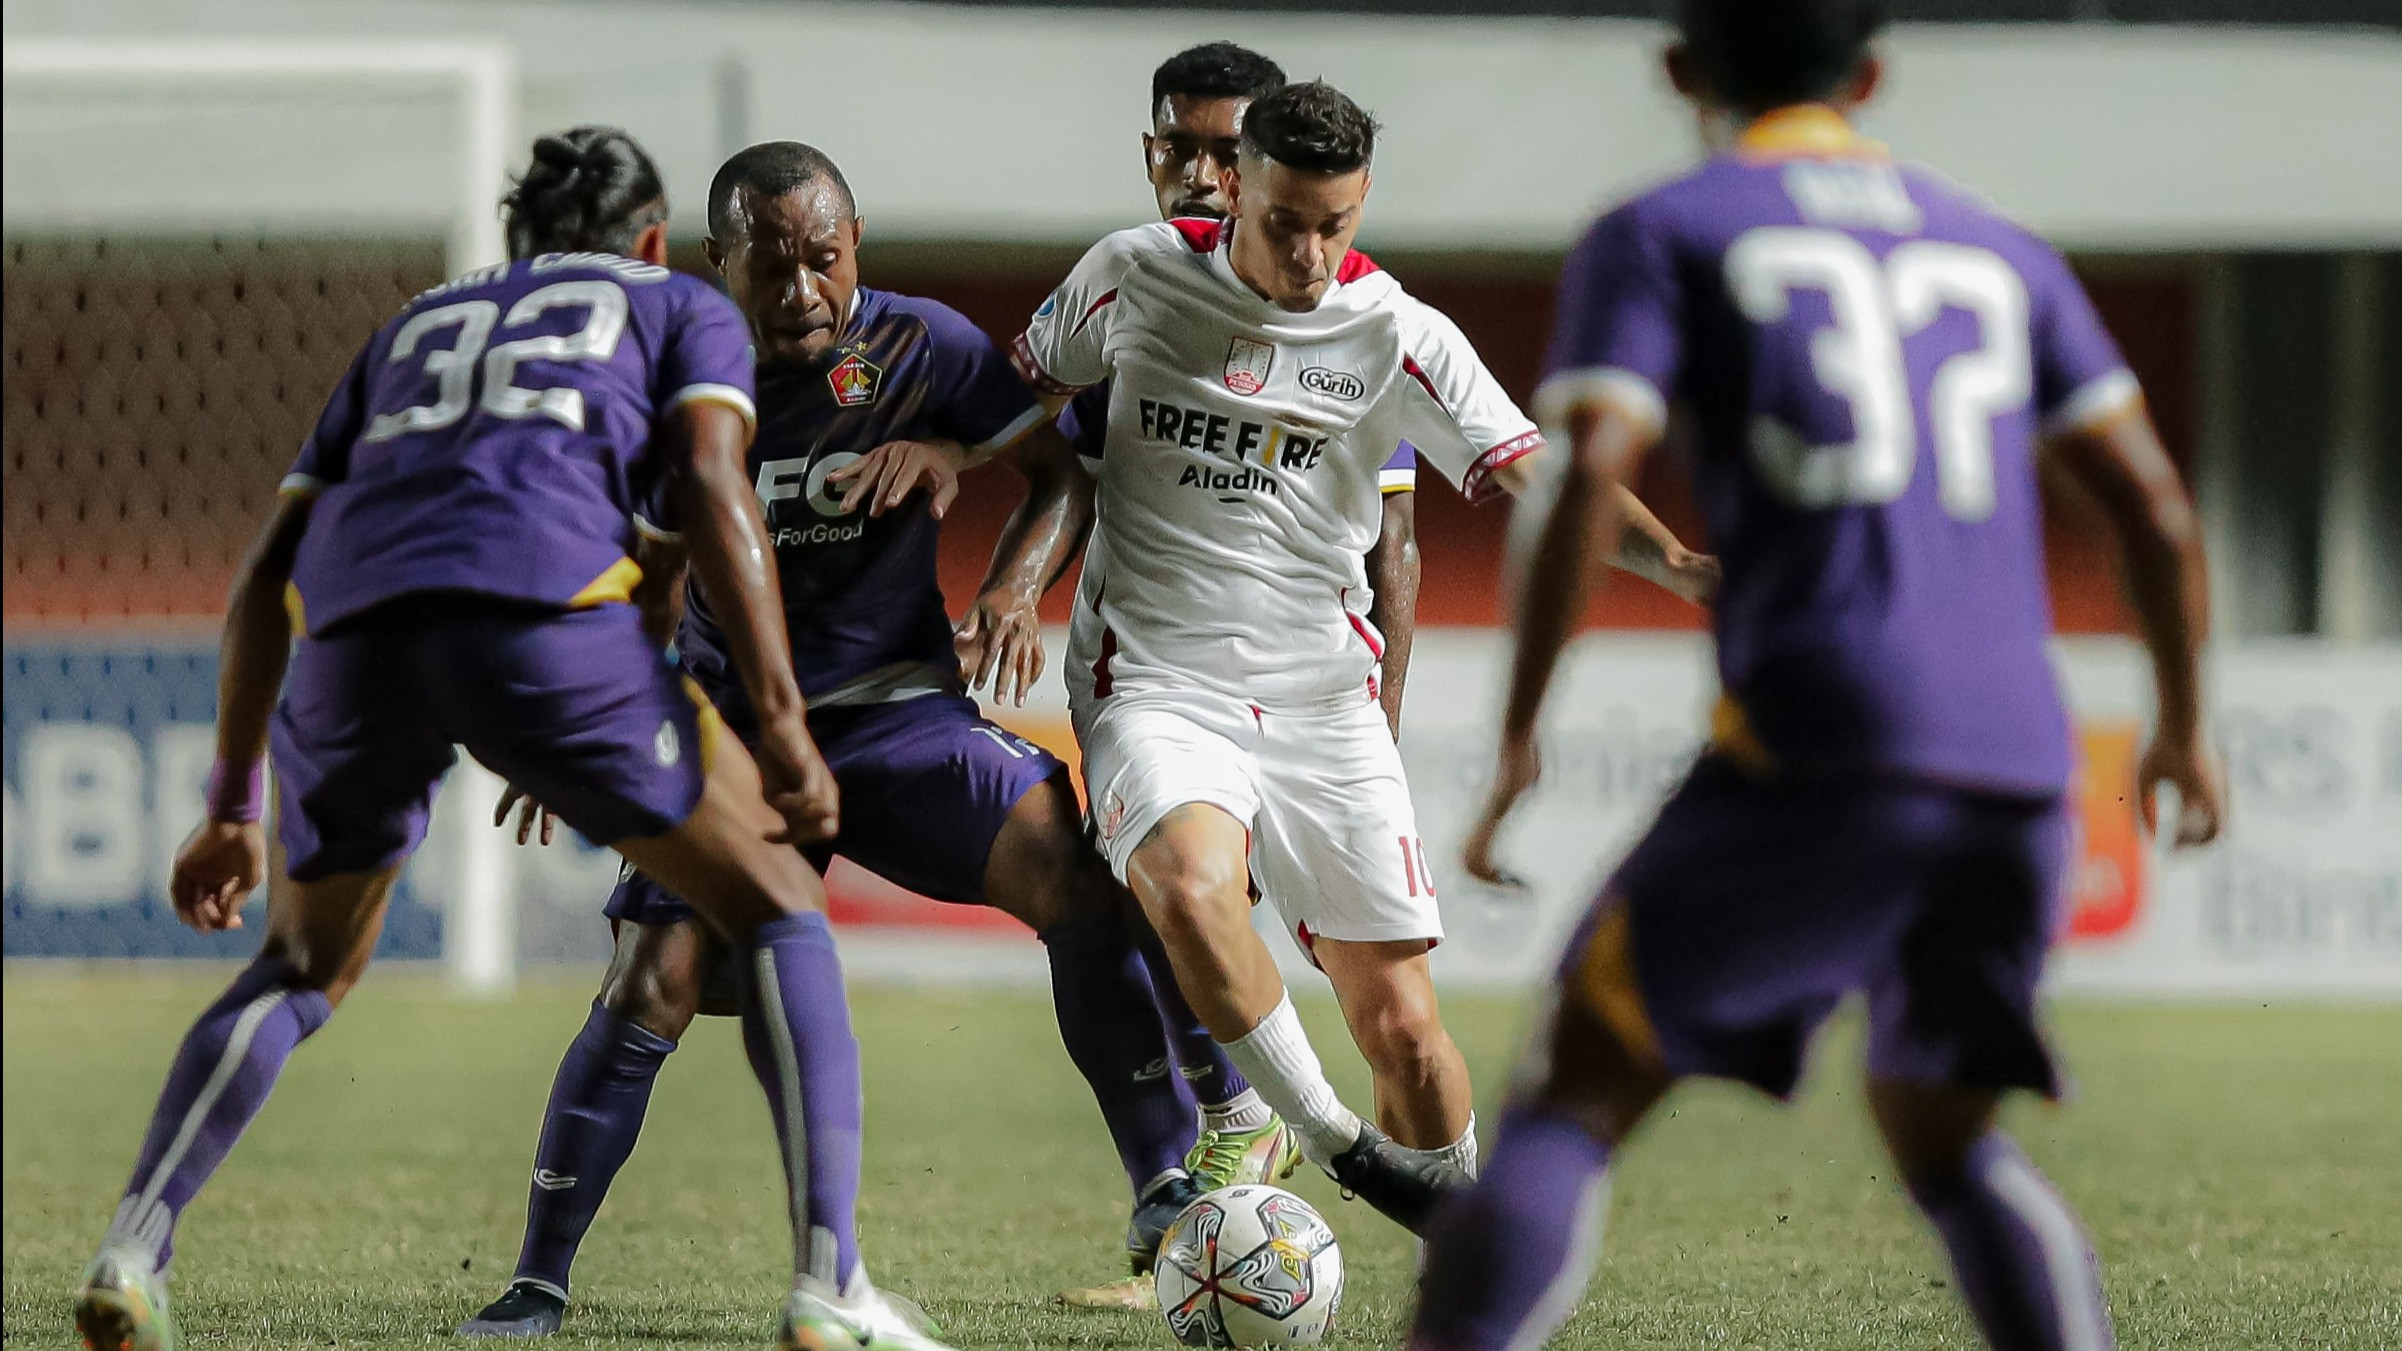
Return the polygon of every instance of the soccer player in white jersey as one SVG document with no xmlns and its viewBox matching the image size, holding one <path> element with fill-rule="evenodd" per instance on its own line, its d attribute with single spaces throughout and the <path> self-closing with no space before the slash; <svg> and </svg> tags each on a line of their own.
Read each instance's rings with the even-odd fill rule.
<svg viewBox="0 0 2402 1351">
<path fill-rule="evenodd" d="M 1400 1224 L 1420 1229 L 1444 1187 L 1474 1174 L 1476 1153 L 1466 1068 L 1439 1019 L 1426 955 L 1442 929 L 1398 753 L 1376 699 L 1380 642 L 1361 558 L 1379 535 L 1379 467 L 1404 440 L 1473 498 L 1526 486 L 1543 441 L 1451 323 L 1351 250 L 1368 187 L 1375 123 L 1340 91 L 1313 81 L 1259 97 L 1245 116 L 1225 222 L 1178 220 L 1118 232 L 1097 244 L 1039 310 L 1015 348 L 1021 373 L 1058 402 L 1105 379 L 1113 382 L 1097 488 L 1097 520 L 1072 625 L 1067 678 L 1099 842 L 1159 930 L 1184 993 L 1238 1068 L 1300 1135 L 1305 1155 Z M 1274 900 L 1334 987 L 1375 1078 L 1379 1131 L 1343 1106 L 1326 1081 L 1248 911 L 1254 887 Z M 1634 570 L 1698 590 L 1709 568 L 1665 533 L 1631 532 Z"/>
</svg>

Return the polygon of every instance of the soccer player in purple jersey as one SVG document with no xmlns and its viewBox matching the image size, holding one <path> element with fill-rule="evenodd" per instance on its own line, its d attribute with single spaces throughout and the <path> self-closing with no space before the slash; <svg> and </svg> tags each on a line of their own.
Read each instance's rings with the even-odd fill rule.
<svg viewBox="0 0 2402 1351">
<path fill-rule="evenodd" d="M 178 1344 L 164 1284 L 177 1219 L 262 1107 L 288 1055 L 326 1021 L 368 963 L 394 879 L 424 831 L 433 787 L 454 760 L 453 743 L 540 795 L 581 831 L 677 886 L 747 959 L 738 1003 L 783 1149 L 795 1243 L 795 1280 L 780 1343 L 923 1347 L 868 1285 L 854 1238 L 861 1105 L 858 1063 L 819 881 L 789 844 L 837 829 L 836 786 L 808 733 L 744 452 L 753 430 L 752 363 L 740 315 L 706 286 L 664 268 L 666 201 L 656 167 L 625 132 L 588 126 L 536 141 L 533 162 L 505 201 L 511 262 L 475 271 L 419 296 L 367 343 L 326 405 L 233 589 L 222 657 L 218 751 L 205 821 L 177 852 L 170 891 L 180 917 L 204 933 L 241 927 L 241 904 L 266 872 L 262 761 L 273 752 L 280 851 L 261 952 L 191 1029 L 177 1053 L 122 1202 L 76 1297 L 75 1320 L 88 1348 L 170 1351 Z M 693 565 L 726 619 L 727 647 L 758 713 L 754 754 L 732 740 L 671 669 L 628 599 L 639 578 L 633 510 L 655 491 L 691 518 Z"/>
<path fill-rule="evenodd" d="M 710 189 L 708 249 L 757 345 L 759 430 L 748 464 L 780 576 L 785 626 L 813 734 L 842 793 L 841 834 L 809 851 L 821 869 L 834 853 L 936 900 L 994 906 L 1024 921 L 1046 944 L 1062 1041 L 1095 1094 L 1136 1198 L 1126 1260 L 1146 1272 L 1166 1226 L 1200 1191 L 1184 1164 L 1194 1140 L 1194 1102 L 1177 1079 L 1133 930 L 1146 929 L 1083 834 L 1080 809 L 1064 764 L 981 716 L 962 674 L 1021 701 L 1043 662 L 1035 602 L 1073 554 L 1089 510 L 1075 456 L 993 341 L 944 304 L 859 286 L 856 259 L 863 226 L 841 170 L 818 150 L 790 141 L 748 147 L 721 166 Z M 634 1148 L 657 1072 L 697 1013 L 732 1011 L 717 988 L 723 947 L 668 885 L 629 867 L 606 910 L 618 928 L 616 955 L 586 1024 L 559 1067 L 537 1147 L 520 1259 L 508 1290 L 458 1330 L 468 1336 L 541 1336 L 560 1328 L 573 1258 L 614 1177 Z M 1031 491 L 1005 530 L 990 576 L 955 636 L 937 580 L 937 533 L 961 468 L 1000 455 L 1028 477 Z M 755 710 L 736 674 L 725 611 L 707 591 L 692 591 L 678 634 L 685 666 L 740 738 L 754 735 Z M 676 522 L 665 513 L 637 521 L 651 542 L 645 564 L 660 578 L 679 574 Z"/>
<path fill-rule="evenodd" d="M 1996 1348 L 2097 1351 L 2113 1341 L 2096 1262 L 2073 1212 L 1994 1121 L 2004 1091 L 2059 1089 L 2033 1007 L 2047 943 L 2061 917 L 2070 847 L 2068 727 L 2044 648 L 2049 622 L 2036 483 L 2039 452 L 2095 496 L 2113 526 L 2157 684 L 2159 721 L 2135 785 L 2147 826 L 2163 784 L 2180 794 L 2180 846 L 2216 835 L 2220 794 L 2204 750 L 2196 669 L 2208 611 L 2195 517 L 2117 350 L 2061 257 L 1954 185 L 1888 159 L 1845 118 L 1877 85 L 1877 0 L 1686 0 L 1666 66 L 1718 154 L 1603 218 L 1568 259 L 1540 409 L 1573 449 L 1524 602 L 1496 786 L 1470 850 L 1471 870 L 1490 875 L 1493 828 L 1537 774 L 1536 717 L 1597 557 L 1616 528 L 1603 493 L 1659 439 L 1672 398 L 1693 414 L 1699 491 L 1725 571 L 1715 622 L 1723 701 L 1713 743 L 1595 903 L 1559 967 L 1556 1007 L 1479 1186 L 1447 1207 L 1428 1245 L 1415 1351 L 1535 1347 L 1570 1313 L 1598 1248 L 1610 1156 L 1680 1077 L 1710 1074 L 1789 1094 L 1814 1030 L 1848 992 L 1866 995 L 1868 1101 L 1909 1196 L 1938 1232 L 1975 1322 Z"/>
</svg>

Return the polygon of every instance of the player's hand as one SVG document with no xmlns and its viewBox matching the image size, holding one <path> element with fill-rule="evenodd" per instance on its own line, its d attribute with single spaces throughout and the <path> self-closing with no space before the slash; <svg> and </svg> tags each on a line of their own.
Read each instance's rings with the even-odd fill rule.
<svg viewBox="0 0 2402 1351">
<path fill-rule="evenodd" d="M 1045 669 L 1046 659 L 1035 599 L 1002 590 L 980 595 L 955 627 L 954 642 L 963 680 L 974 690 L 982 690 L 990 679 L 995 702 L 1024 706 L 1026 696 Z"/>
<path fill-rule="evenodd" d="M 827 475 L 827 483 L 846 487 L 838 507 L 846 515 L 866 503 L 870 517 L 878 517 L 899 507 L 911 493 L 922 487 L 930 494 L 929 514 L 940 520 L 958 492 L 957 479 L 967 457 L 967 449 L 956 441 L 891 441 Z"/>
<path fill-rule="evenodd" d="M 494 821 L 495 828 L 505 828 L 512 807 L 517 809 L 516 843 L 526 845 L 534 834 L 537 818 L 539 822 L 539 843 L 546 847 L 554 841 L 556 816 L 552 811 L 536 802 L 523 790 L 509 783 L 495 808 Z"/>
<path fill-rule="evenodd" d="M 199 825 L 177 850 L 170 878 L 170 897 L 180 920 L 198 932 L 211 933 L 242 928 L 241 907 L 266 873 L 266 848 L 263 828 L 258 822 L 226 822 L 210 820 Z"/>
<path fill-rule="evenodd" d="M 1707 607 L 1714 601 L 1722 575 L 1720 561 L 1714 556 L 1701 553 L 1679 546 L 1664 561 L 1670 590 L 1696 606 Z"/>
<path fill-rule="evenodd" d="M 2215 768 L 2197 733 L 2180 736 L 2156 737 L 2144 752 L 2138 768 L 2138 807 L 2146 833 L 2158 835 L 2159 791 L 2164 784 L 2175 788 L 2178 795 L 2178 816 L 2172 845 L 2181 849 L 2208 844 L 2220 834 L 2224 812 L 2223 791 Z"/>
<path fill-rule="evenodd" d="M 831 840 L 839 833 L 839 794 L 836 781 L 808 733 L 800 715 L 796 714 L 765 725 L 755 751 L 766 802 L 785 819 L 788 842 L 798 845 Z"/>
<path fill-rule="evenodd" d="M 1540 749 L 1531 731 L 1523 736 L 1505 736 L 1499 750 L 1493 782 L 1481 812 L 1463 848 L 1463 866 L 1471 876 L 1490 885 L 1523 890 L 1526 881 L 1500 866 L 1493 854 L 1499 831 L 1520 797 L 1540 780 L 1542 769 Z"/>
</svg>

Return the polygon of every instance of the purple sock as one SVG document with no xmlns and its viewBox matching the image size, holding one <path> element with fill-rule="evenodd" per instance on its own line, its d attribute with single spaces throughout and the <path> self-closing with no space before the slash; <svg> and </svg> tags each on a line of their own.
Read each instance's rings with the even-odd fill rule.
<svg viewBox="0 0 2402 1351">
<path fill-rule="evenodd" d="M 1995 1347 L 2041 1351 L 2106 1351 L 2115 1344 L 2094 1254 L 2074 1214 L 2033 1164 L 1999 1131 L 1987 1133 L 1970 1148 L 1958 1175 L 1912 1180 L 1910 1194 L 1937 1229 L 1948 1251 L 1961 1292 L 1987 1341 Z"/>
<path fill-rule="evenodd" d="M 283 1065 L 298 1044 L 324 1024 L 333 1010 L 323 992 L 301 986 L 296 970 L 282 960 L 262 957 L 247 967 L 193 1025 L 174 1058 L 128 1186 L 102 1246 L 147 1250 L 161 1270 L 171 1259 L 174 1229 L 184 1208 L 210 1177 L 267 1099 Z"/>
<path fill-rule="evenodd" d="M 1041 936 L 1048 951 L 1056 1016 L 1063 1044 L 1093 1092 L 1136 1196 L 1164 1173 L 1180 1167 L 1195 1138 L 1194 1106 L 1171 1063 L 1140 956 L 1117 924 L 1085 924 L 1059 923 Z"/>
<path fill-rule="evenodd" d="M 812 912 L 781 917 L 755 930 L 742 1020 L 746 1052 L 769 1098 L 787 1176 L 795 1243 L 795 1272 L 844 1290 L 860 1268 L 855 1219 L 860 1172 L 863 1107 L 858 1044 L 853 1036 L 836 945 L 824 915 Z"/>
<path fill-rule="evenodd" d="M 1599 1251 L 1607 1189 L 1608 1149 L 1567 1116 L 1524 1105 L 1507 1111 L 1481 1180 L 1469 1191 L 1445 1204 L 1424 1250 L 1419 1311 L 1408 1344 L 1412 1351 L 1498 1351 L 1506 1346 L 1538 1346 L 1573 1312 Z"/>
<path fill-rule="evenodd" d="M 1137 913 L 1132 920 L 1159 1019 L 1168 1039 L 1176 1067 L 1198 1103 L 1210 1106 L 1223 1105 L 1249 1090 L 1250 1084 L 1226 1056 L 1220 1045 L 1189 1006 L 1176 980 L 1169 957 L 1149 922 Z"/>
<path fill-rule="evenodd" d="M 526 1228 L 515 1278 L 542 1284 L 564 1299 L 574 1257 L 614 1178 L 636 1145 L 656 1075 L 676 1044 L 594 1003 L 585 1025 L 566 1052 L 555 1078 L 538 1145 L 529 1197 Z"/>
</svg>

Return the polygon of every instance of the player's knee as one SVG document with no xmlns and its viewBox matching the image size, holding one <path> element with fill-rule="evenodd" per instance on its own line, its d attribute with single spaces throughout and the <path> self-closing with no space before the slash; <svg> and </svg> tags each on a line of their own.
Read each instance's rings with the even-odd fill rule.
<svg viewBox="0 0 2402 1351">
<path fill-rule="evenodd" d="M 700 1009 L 704 991 L 703 955 L 707 945 L 696 927 L 688 924 L 673 926 L 631 926 L 605 978 L 599 1002 L 612 1013 L 669 1040 L 678 1040 Z"/>
<path fill-rule="evenodd" d="M 1230 871 L 1212 860 L 1173 856 L 1150 866 L 1128 870 L 1147 915 L 1163 941 L 1173 946 L 1181 940 L 1211 938 L 1230 924 L 1247 924 L 1247 897 L 1239 870 Z"/>
<path fill-rule="evenodd" d="M 1389 1081 L 1407 1083 L 1427 1082 L 1439 1077 L 1446 1062 L 1457 1054 L 1450 1037 L 1440 1021 L 1432 999 L 1403 994 L 1387 1000 L 1369 1012 L 1360 1031 L 1361 1050 L 1379 1077 Z"/>
</svg>

